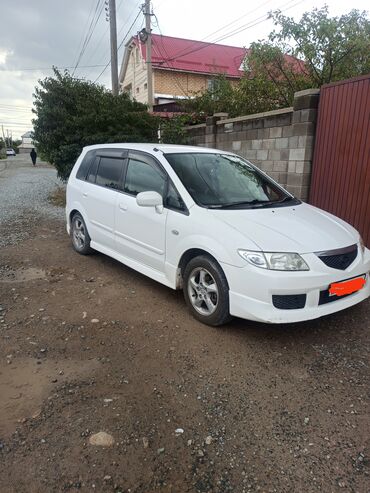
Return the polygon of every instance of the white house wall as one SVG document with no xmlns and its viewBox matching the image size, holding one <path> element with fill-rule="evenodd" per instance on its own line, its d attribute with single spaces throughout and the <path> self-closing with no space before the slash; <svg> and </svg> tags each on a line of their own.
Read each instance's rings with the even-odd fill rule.
<svg viewBox="0 0 370 493">
<path fill-rule="evenodd" d="M 137 47 L 133 47 L 131 51 L 128 62 L 126 72 L 124 76 L 123 82 L 121 82 L 121 90 L 125 91 L 127 87 L 131 84 L 132 88 L 131 96 L 138 101 L 146 104 L 148 99 L 147 78 L 147 72 L 146 65 L 143 60 L 140 52 Z"/>
</svg>

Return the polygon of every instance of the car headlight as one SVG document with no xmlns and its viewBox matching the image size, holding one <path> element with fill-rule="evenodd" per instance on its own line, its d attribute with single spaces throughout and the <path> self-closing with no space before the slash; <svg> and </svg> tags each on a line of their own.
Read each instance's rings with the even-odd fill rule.
<svg viewBox="0 0 370 493">
<path fill-rule="evenodd" d="M 283 253 L 271 252 L 258 252 L 239 249 L 238 251 L 239 255 L 249 263 L 254 266 L 270 270 L 289 271 L 305 271 L 309 270 L 308 265 L 300 255 L 296 253 L 289 253 L 281 252 Z"/>
</svg>

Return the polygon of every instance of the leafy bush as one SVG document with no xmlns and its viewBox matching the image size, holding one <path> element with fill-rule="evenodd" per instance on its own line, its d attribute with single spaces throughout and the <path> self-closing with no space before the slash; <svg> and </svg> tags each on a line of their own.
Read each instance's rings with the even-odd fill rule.
<svg viewBox="0 0 370 493">
<path fill-rule="evenodd" d="M 61 179 L 67 180 L 73 166 L 83 147 L 89 145 L 105 143 L 136 142 L 145 142 L 156 141 L 158 120 L 148 113 L 145 105 L 131 100 L 126 93 L 114 97 L 111 92 L 103 87 L 88 81 L 82 81 L 74 78 L 67 72 L 62 73 L 54 68 L 54 76 L 39 81 L 40 87 L 35 88 L 34 103 L 36 117 L 33 121 L 34 127 L 34 139 L 37 143 L 38 152 L 48 161 L 55 166 Z"/>
</svg>

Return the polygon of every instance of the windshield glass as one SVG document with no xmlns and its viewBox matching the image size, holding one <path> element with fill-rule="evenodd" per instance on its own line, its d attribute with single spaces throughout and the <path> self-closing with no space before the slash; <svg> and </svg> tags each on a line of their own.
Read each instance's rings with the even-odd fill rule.
<svg viewBox="0 0 370 493">
<path fill-rule="evenodd" d="M 285 203 L 293 201 L 300 203 L 288 194 L 257 170 L 248 162 L 234 155 L 210 153 L 191 153 L 164 154 L 166 158 L 196 203 L 203 206 L 216 208 L 229 207 L 243 208 L 267 206 L 274 206 L 280 203 Z"/>
</svg>

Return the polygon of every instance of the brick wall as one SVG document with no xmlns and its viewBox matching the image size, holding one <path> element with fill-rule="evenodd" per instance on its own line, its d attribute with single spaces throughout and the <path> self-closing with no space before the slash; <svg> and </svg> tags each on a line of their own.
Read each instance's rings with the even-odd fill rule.
<svg viewBox="0 0 370 493">
<path fill-rule="evenodd" d="M 154 68 L 154 93 L 168 94 L 176 96 L 190 96 L 197 92 L 206 90 L 208 86 L 208 80 L 212 78 L 211 74 L 207 75 L 182 72 Z M 236 79 L 230 79 L 231 83 L 236 83 Z"/>
<path fill-rule="evenodd" d="M 188 96 L 197 91 L 204 91 L 207 86 L 207 80 L 206 76 L 163 70 L 154 70 L 154 89 L 155 93 L 183 96 Z"/>
<path fill-rule="evenodd" d="M 319 97 L 319 90 L 310 89 L 296 93 L 294 98 L 293 107 L 279 110 L 229 119 L 226 114 L 218 114 L 208 118 L 206 123 L 187 128 L 189 144 L 214 148 L 234 152 L 246 158 L 259 167 L 277 181 L 289 191 L 302 200 L 308 200 L 314 144 L 315 130 Z"/>
</svg>

